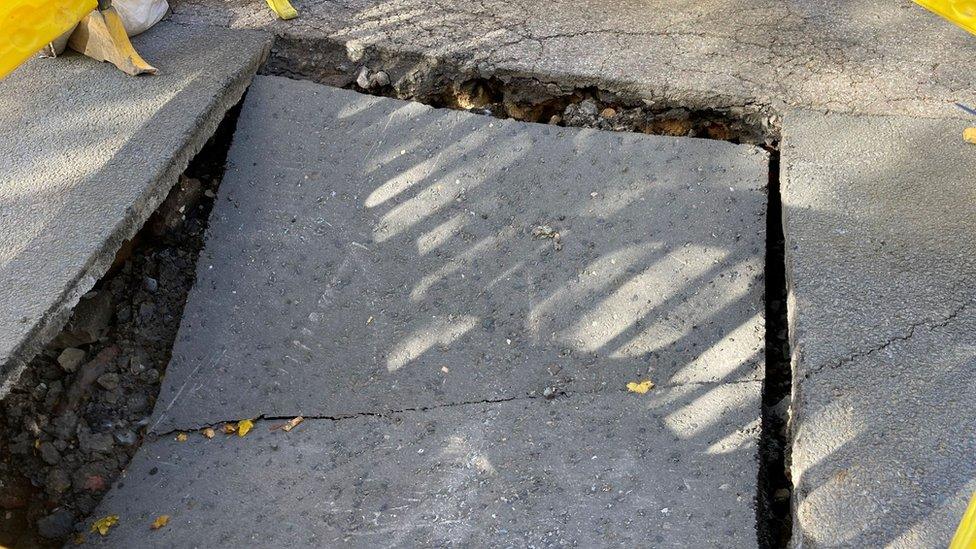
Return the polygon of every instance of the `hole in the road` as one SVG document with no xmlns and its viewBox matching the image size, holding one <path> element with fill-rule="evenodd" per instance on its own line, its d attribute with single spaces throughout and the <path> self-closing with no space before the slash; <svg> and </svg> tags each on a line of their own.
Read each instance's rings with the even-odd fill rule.
<svg viewBox="0 0 976 549">
<path fill-rule="evenodd" d="M 165 200 L 136 236 L 122 246 L 111 269 L 77 305 L 65 329 L 34 359 L 0 406 L 0 547 L 61 547 L 89 525 L 85 521 L 106 490 L 114 483 L 141 443 L 142 432 L 158 393 L 161 379 L 171 355 L 187 296 L 195 278 L 195 266 L 204 241 L 204 235 L 240 109 L 240 103 L 229 111 L 213 136 L 193 160 Z"/>
<path fill-rule="evenodd" d="M 0 505 L 19 516 L 19 532 L 0 530 L 0 545 L 33 546 L 41 543 L 35 521 L 62 514 L 44 525 L 62 541 L 73 532 L 138 448 L 139 420 L 125 414 L 130 400 L 144 398 L 142 417 L 147 416 L 158 391 L 158 378 L 167 364 L 200 251 L 213 197 L 201 193 L 217 191 L 240 106 L 230 112 L 215 136 L 187 169 L 187 176 L 200 180 L 198 203 L 191 207 L 182 225 L 160 236 L 151 234 L 152 220 L 125 253 L 132 254 L 96 286 L 102 292 L 117 288 L 122 306 L 129 308 L 129 318 L 123 322 L 114 314 L 105 338 L 76 347 L 85 352 L 77 372 L 67 373 L 57 363 L 63 348 L 51 347 L 39 356 L 8 399 L 3 403 L 6 421 L 0 428 L 0 447 L 7 457 L 0 459 L 0 484 L 13 497 L 0 497 Z M 778 118 L 757 106 L 689 109 L 663 101 L 628 100 L 594 86 L 556 93 L 543 86 L 526 87 L 492 78 L 462 79 L 420 95 L 395 91 L 387 76 L 366 70 L 361 80 L 346 87 L 377 95 L 415 100 L 435 106 L 530 122 L 613 131 L 712 139 L 763 146 L 770 151 L 765 283 L 766 315 L 766 373 L 763 391 L 758 492 L 756 496 L 758 535 L 761 547 L 785 547 L 791 531 L 787 420 L 791 382 L 786 315 L 786 287 L 779 191 Z M 132 387 L 125 385 L 143 374 L 121 376 L 118 385 L 99 376 L 84 380 L 88 388 L 74 419 L 84 419 L 87 441 L 58 439 L 59 414 L 51 414 L 62 395 L 70 393 L 87 367 L 107 349 L 132 345 L 152 345 L 151 381 Z M 182 255 L 188 273 L 166 289 L 168 303 L 162 312 L 151 296 L 146 300 L 148 272 L 159 272 L 161 257 L 171 252 Z M 169 317 L 151 337 L 139 333 L 140 317 L 165 314 Z M 91 445 L 101 442 L 111 445 L 110 458 L 91 461 Z M 133 363 L 109 356 L 116 369 L 131 375 Z M 127 442 L 129 430 L 135 430 L 137 440 L 127 445 L 119 443 L 119 432 Z M 60 383 L 59 395 L 51 398 L 53 384 Z M 153 220 L 172 214 L 161 210 Z M 109 434 L 93 442 L 90 437 L 100 434 Z M 20 410 L 15 418 L 9 410 Z M 157 292 L 163 288 L 157 278 Z"/>
</svg>

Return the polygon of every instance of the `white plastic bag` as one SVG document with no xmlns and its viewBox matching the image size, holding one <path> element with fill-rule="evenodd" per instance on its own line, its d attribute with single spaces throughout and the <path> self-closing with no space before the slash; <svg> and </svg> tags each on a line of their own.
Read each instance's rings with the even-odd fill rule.
<svg viewBox="0 0 976 549">
<path fill-rule="evenodd" d="M 167 0 L 113 0 L 112 5 L 119 14 L 126 32 L 130 37 L 135 36 L 147 30 L 160 21 L 166 14 L 169 8 Z"/>
</svg>

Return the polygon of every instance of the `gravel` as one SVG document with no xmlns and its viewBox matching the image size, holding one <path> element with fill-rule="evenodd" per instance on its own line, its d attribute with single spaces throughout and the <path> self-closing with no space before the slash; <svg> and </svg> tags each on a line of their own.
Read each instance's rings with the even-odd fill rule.
<svg viewBox="0 0 976 549">
<path fill-rule="evenodd" d="M 121 473 L 141 443 L 147 418 L 158 394 L 161 375 L 167 365 L 187 294 L 195 276 L 195 267 L 214 194 L 220 178 L 236 115 L 230 115 L 215 137 L 186 171 L 198 180 L 185 177 L 131 243 L 123 246 L 110 272 L 79 303 L 65 329 L 32 362 L 0 407 L 0 547 L 59 547 L 80 531 L 88 531 L 90 512 Z"/>
</svg>

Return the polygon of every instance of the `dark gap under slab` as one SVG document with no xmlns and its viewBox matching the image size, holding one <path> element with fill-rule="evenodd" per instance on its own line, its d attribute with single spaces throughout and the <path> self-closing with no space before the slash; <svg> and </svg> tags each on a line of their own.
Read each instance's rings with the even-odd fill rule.
<svg viewBox="0 0 976 549">
<path fill-rule="evenodd" d="M 38 354 L 0 406 L 0 547 L 62 547 L 78 529 L 88 527 L 84 521 L 142 444 L 144 428 L 159 391 L 161 379 L 168 364 L 188 293 L 195 280 L 196 265 L 244 97 L 226 113 L 215 133 L 189 165 L 168 196 L 131 240 L 124 242 L 108 272 L 77 306 L 63 331 Z"/>
</svg>

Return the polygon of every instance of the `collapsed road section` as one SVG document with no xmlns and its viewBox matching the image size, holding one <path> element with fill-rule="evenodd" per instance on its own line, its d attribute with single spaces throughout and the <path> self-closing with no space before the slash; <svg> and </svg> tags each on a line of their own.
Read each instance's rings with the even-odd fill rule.
<svg viewBox="0 0 976 549">
<path fill-rule="evenodd" d="M 756 546 L 755 507 L 764 356 L 763 270 L 768 156 L 755 146 L 534 125 L 449 111 L 274 77 L 259 77 L 248 93 L 172 361 L 149 428 L 160 437 L 139 450 L 125 482 L 112 489 L 95 514 L 124 516 L 104 543 L 121 546 L 141 540 L 156 515 L 168 514 L 171 526 L 154 533 L 155 543 L 177 546 L 205 536 L 226 543 L 300 544 L 394 540 L 402 543 L 485 542 L 489 540 L 612 543 L 647 541 L 648 524 L 659 542 Z M 243 528 L 216 518 L 232 506 L 234 514 L 286 526 Z M 256 419 L 252 435 L 223 435 L 224 422 Z M 296 430 L 273 429 L 282 417 L 308 417 Z M 294 503 L 317 502 L 296 514 Z"/>
</svg>

